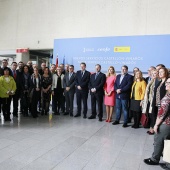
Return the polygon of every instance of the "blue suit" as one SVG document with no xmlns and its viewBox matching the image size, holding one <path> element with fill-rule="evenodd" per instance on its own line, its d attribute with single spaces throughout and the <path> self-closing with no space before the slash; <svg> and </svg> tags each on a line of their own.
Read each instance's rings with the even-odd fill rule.
<svg viewBox="0 0 170 170">
<path fill-rule="evenodd" d="M 117 94 L 116 95 L 116 121 L 118 121 L 119 123 L 121 116 L 121 112 L 123 109 L 124 117 L 124 124 L 127 124 L 128 120 L 128 104 L 130 97 L 131 89 L 133 82 L 133 76 L 132 76 L 127 73 L 128 74 L 125 74 L 123 79 L 122 80 L 120 84 L 120 82 L 121 74 L 117 75 L 116 81 L 114 85 L 115 91 L 118 89 L 121 89 L 121 93 Z"/>
</svg>

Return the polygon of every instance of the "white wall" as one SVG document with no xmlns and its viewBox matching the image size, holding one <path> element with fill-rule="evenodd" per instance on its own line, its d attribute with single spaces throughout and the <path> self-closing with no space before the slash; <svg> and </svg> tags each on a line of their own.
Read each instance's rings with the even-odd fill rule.
<svg viewBox="0 0 170 170">
<path fill-rule="evenodd" d="M 23 48 L 27 47 L 31 49 L 49 49 L 53 48 L 53 40 L 57 38 L 96 37 L 106 36 L 131 35 L 139 35 L 162 34 L 170 34 L 170 24 L 169 20 L 170 16 L 170 0 L 0 0 L 0 50 Z"/>
</svg>

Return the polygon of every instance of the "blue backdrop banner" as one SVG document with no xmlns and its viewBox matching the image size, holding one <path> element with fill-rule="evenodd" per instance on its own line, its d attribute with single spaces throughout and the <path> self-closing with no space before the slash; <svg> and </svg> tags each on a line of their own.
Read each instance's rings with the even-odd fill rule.
<svg viewBox="0 0 170 170">
<path fill-rule="evenodd" d="M 101 64 L 103 73 L 107 71 L 109 66 L 114 66 L 116 71 L 119 72 L 122 65 L 126 65 L 129 67 L 129 71 L 132 71 L 134 67 L 139 67 L 141 71 L 146 72 L 150 66 L 155 66 L 160 63 L 164 65 L 169 68 L 170 64 L 169 58 L 170 52 L 170 35 L 147 35 L 143 36 L 124 36 L 106 37 L 84 38 L 54 39 L 53 63 L 56 63 L 56 58 L 58 57 L 59 64 L 64 62 L 66 64 L 72 64 L 75 66 L 75 70 L 80 70 L 80 62 L 85 62 L 87 66 L 87 70 L 93 72 L 96 64 Z"/>
</svg>

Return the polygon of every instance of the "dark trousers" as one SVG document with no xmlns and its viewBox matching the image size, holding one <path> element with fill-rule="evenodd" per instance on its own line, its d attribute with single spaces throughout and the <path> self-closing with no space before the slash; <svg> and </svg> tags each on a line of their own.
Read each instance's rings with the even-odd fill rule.
<svg viewBox="0 0 170 170">
<path fill-rule="evenodd" d="M 21 95 L 21 102 L 20 100 L 21 105 L 21 109 L 24 116 L 28 116 L 28 109 L 30 105 L 30 104 L 28 96 L 28 92 L 22 92 Z"/>
<path fill-rule="evenodd" d="M 92 116 L 96 117 L 97 114 L 96 109 L 96 101 L 98 105 L 98 117 L 101 118 L 103 117 L 103 95 L 102 94 L 92 93 L 91 96 L 91 104 L 92 112 Z"/>
<path fill-rule="evenodd" d="M 81 115 L 81 103 L 83 99 L 83 113 L 86 117 L 87 113 L 87 105 L 88 91 L 86 92 L 87 91 L 77 90 L 76 93 L 77 102 L 77 106 L 78 110 L 77 109 L 77 114 Z"/>
<path fill-rule="evenodd" d="M 74 98 L 74 91 L 66 91 L 65 89 L 64 95 L 65 93 L 66 107 L 66 112 L 69 112 L 67 113 L 73 114 L 73 110 Z"/>
<path fill-rule="evenodd" d="M 59 113 L 60 107 L 61 109 L 61 105 L 63 98 L 63 90 L 60 90 L 54 89 L 54 93 L 53 100 L 54 104 L 53 102 L 54 106 L 54 111 L 55 113 Z"/>
<path fill-rule="evenodd" d="M 12 96 L 13 102 L 13 115 L 16 116 L 18 115 L 18 101 L 20 96 L 18 92 L 18 90 L 15 94 L 15 95 Z"/>
<path fill-rule="evenodd" d="M 165 124 L 161 124 L 159 128 L 159 133 L 155 134 L 154 137 L 154 151 L 152 155 L 152 158 L 151 159 L 156 162 L 159 162 L 160 160 L 160 156 L 161 158 L 164 147 L 164 140 L 166 139 L 170 139 L 170 126 Z"/>
<path fill-rule="evenodd" d="M 38 102 L 40 99 L 40 94 L 41 92 L 40 91 L 36 91 L 34 90 L 31 102 L 31 113 L 34 118 L 38 116 L 37 112 L 37 108 Z"/>
<path fill-rule="evenodd" d="M 158 111 L 158 107 L 157 106 L 153 107 L 153 108 L 151 116 L 150 127 L 152 127 L 153 128 L 155 124 L 157 116 Z"/>
<path fill-rule="evenodd" d="M 10 119 L 10 109 L 11 101 L 12 97 L 10 96 L 7 98 L 2 98 L 2 111 L 5 119 Z"/>
<path fill-rule="evenodd" d="M 134 121 L 134 127 L 139 127 L 141 116 L 141 112 L 131 111 L 133 113 Z"/>
<path fill-rule="evenodd" d="M 55 112 L 55 102 L 54 95 L 52 95 L 52 111 Z"/>
<path fill-rule="evenodd" d="M 62 95 L 61 108 L 62 112 L 65 112 L 65 106 L 66 100 L 64 95 Z"/>
</svg>

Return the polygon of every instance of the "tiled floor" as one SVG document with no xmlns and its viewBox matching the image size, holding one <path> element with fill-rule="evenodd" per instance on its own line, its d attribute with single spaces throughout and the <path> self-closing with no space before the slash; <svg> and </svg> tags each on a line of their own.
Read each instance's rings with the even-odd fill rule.
<svg viewBox="0 0 170 170">
<path fill-rule="evenodd" d="M 61 115 L 59 116 L 54 116 L 50 122 L 47 116 L 41 116 L 36 119 L 30 117 L 22 119 L 20 124 L 18 124 L 16 119 L 14 119 L 14 123 L 6 123 L 0 126 L 0 170 L 52 170 L 50 169 L 57 170 L 157 170 L 162 169 L 158 166 L 148 166 L 143 163 L 143 159 L 151 156 L 153 149 L 153 137 L 146 134 L 146 129 L 141 128 L 135 130 L 130 127 L 126 128 L 122 128 L 122 124 L 114 126 L 104 121 L 100 123 L 96 118 L 95 120 L 83 119 L 82 117 L 76 118 Z"/>
</svg>

